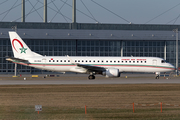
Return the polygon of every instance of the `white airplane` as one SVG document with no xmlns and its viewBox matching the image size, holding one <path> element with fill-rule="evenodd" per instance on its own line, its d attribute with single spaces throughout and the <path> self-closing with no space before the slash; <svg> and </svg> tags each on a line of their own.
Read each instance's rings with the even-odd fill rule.
<svg viewBox="0 0 180 120">
<path fill-rule="evenodd" d="M 14 63 L 32 67 L 45 70 L 63 72 L 69 72 L 84 73 L 89 74 L 89 79 L 95 79 L 94 75 L 99 74 L 103 75 L 107 77 L 120 77 L 120 74 L 124 72 L 151 72 L 156 73 L 156 79 L 159 78 L 160 72 L 167 72 L 174 71 L 175 67 L 171 64 L 167 62 L 164 59 L 156 57 L 96 57 L 83 57 L 75 56 L 71 57 L 67 56 L 43 56 L 32 51 L 30 49 L 19 36 L 16 32 L 12 31 L 14 32 L 9 32 L 10 39 L 14 56 L 15 57 L 9 57 L 5 60 L 11 61 Z"/>
</svg>

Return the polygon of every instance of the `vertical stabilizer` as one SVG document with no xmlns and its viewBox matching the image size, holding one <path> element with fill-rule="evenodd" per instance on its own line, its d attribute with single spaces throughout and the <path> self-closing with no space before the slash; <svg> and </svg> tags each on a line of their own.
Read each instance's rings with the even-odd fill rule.
<svg viewBox="0 0 180 120">
<path fill-rule="evenodd" d="M 15 58 L 21 58 L 25 59 L 27 57 L 40 56 L 42 56 L 38 54 L 31 51 L 31 50 L 24 42 L 16 32 L 12 31 L 10 32 L 9 33 L 11 43 L 12 47 L 12 48 L 14 55 Z"/>
</svg>

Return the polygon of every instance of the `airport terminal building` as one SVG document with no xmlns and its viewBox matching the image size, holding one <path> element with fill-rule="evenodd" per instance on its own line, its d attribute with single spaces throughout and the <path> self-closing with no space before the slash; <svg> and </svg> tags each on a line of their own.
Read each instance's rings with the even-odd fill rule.
<svg viewBox="0 0 180 120">
<path fill-rule="evenodd" d="M 17 32 L 20 36 L 24 40 L 31 50 L 45 56 L 63 56 L 67 55 L 72 56 L 130 56 L 134 57 L 137 56 L 156 57 L 160 57 L 165 59 L 174 65 L 176 65 L 176 33 L 172 30 L 180 27 L 179 25 L 152 25 L 130 24 L 100 24 L 96 23 L 92 24 L 84 23 L 39 23 L 17 22 L 0 22 L 0 74 L 14 74 L 14 64 L 10 62 L 6 61 L 6 56 L 13 56 L 11 45 L 8 33 L 8 31 L 14 31 L 13 26 L 17 26 Z M 16 71 L 20 74 L 24 73 L 35 74 L 45 73 L 49 71 L 45 71 L 41 70 L 20 65 L 19 64 Z M 180 48 L 180 42 L 179 44 L 179 50 Z M 180 53 L 179 58 L 180 60 Z"/>
</svg>

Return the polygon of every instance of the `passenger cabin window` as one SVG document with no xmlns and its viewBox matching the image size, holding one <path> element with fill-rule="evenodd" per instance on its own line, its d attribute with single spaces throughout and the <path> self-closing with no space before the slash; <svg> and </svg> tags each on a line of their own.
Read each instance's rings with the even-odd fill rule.
<svg viewBox="0 0 180 120">
<path fill-rule="evenodd" d="M 162 60 L 161 63 L 166 63 L 166 61 L 164 60 Z"/>
<path fill-rule="evenodd" d="M 63 61 L 66 62 L 66 60 Z"/>
<path fill-rule="evenodd" d="M 132 62 L 135 63 L 135 61 Z"/>
<path fill-rule="evenodd" d="M 123 64 L 123 61 L 122 62 Z"/>
<path fill-rule="evenodd" d="M 77 60 L 74 61 L 77 62 Z"/>
<path fill-rule="evenodd" d="M 109 62 L 107 61 L 106 61 L 107 63 Z"/>
<path fill-rule="evenodd" d="M 51 62 L 51 60 L 48 61 Z"/>
<path fill-rule="evenodd" d="M 145 63 L 147 62 L 145 61 L 144 61 Z"/>
<path fill-rule="evenodd" d="M 139 61 L 136 62 L 139 63 Z"/>
<path fill-rule="evenodd" d="M 80 62 L 80 60 L 77 61 Z"/>
<path fill-rule="evenodd" d="M 103 64 L 103 61 L 102 62 Z"/>
<path fill-rule="evenodd" d="M 57 61 L 58 63 L 58 60 Z"/>
<path fill-rule="evenodd" d="M 62 62 L 62 60 L 59 61 Z"/>
<path fill-rule="evenodd" d="M 128 62 L 131 63 L 131 61 Z"/>
<path fill-rule="evenodd" d="M 52 61 L 55 62 L 55 60 Z"/>
<path fill-rule="evenodd" d="M 91 60 L 88 61 L 91 62 Z"/>
<path fill-rule="evenodd" d="M 70 60 L 67 61 L 70 62 Z"/>
</svg>

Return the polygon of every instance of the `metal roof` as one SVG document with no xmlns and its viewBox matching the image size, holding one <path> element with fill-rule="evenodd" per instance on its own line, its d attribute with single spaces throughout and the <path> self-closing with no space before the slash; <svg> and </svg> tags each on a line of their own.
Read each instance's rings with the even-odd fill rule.
<svg viewBox="0 0 180 120">
<path fill-rule="evenodd" d="M 18 25 L 17 26 L 17 32 L 22 38 L 27 39 L 75 39 L 90 40 L 94 39 L 95 40 L 174 40 L 176 39 L 175 34 L 172 30 L 176 28 L 179 28 L 180 26 L 172 25 L 146 25 L 126 24 L 90 24 L 80 23 L 76 24 L 66 23 L 31 23 L 11 22 L 0 22 L 0 38 L 7 38 L 9 39 L 8 31 L 12 31 L 12 26 Z"/>
<path fill-rule="evenodd" d="M 43 23 L 23 22 L 0 22 L 0 28 L 11 28 L 13 26 L 17 25 L 18 28 L 25 29 L 76 29 L 96 30 L 155 30 L 170 31 L 174 29 L 179 28 L 180 30 L 180 25 L 167 25 L 149 24 L 109 24 L 91 23 L 92 24 L 88 23 Z"/>
</svg>

